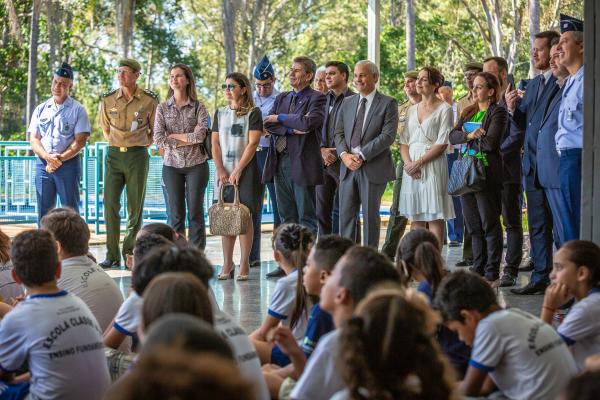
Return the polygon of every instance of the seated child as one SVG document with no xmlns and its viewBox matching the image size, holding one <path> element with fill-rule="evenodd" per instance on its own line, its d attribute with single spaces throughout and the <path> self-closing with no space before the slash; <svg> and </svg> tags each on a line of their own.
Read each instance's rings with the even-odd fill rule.
<svg viewBox="0 0 600 400">
<path fill-rule="evenodd" d="M 142 298 L 132 289 L 129 295 L 118 310 L 111 326 L 104 331 L 103 339 L 105 346 L 115 349 L 120 348 L 121 344 L 129 337 L 137 342 L 137 331 L 141 314 Z M 133 255 L 130 269 L 133 269 L 135 265 L 139 264 L 145 255 L 151 251 L 162 246 L 168 248 L 173 244 L 160 235 L 151 233 L 138 234 L 133 251 Z M 135 269 L 131 275 L 135 276 Z"/>
<path fill-rule="evenodd" d="M 227 344 L 214 330 L 203 321 L 189 315 L 171 314 L 162 317 L 154 323 L 150 330 L 144 347 L 134 369 L 111 388 L 105 399 L 110 400 L 133 400 L 142 399 L 146 400 L 181 399 L 227 399 L 254 400 L 251 382 L 241 377 Z"/>
<path fill-rule="evenodd" d="M 320 302 L 320 307 L 332 315 L 336 328 L 341 327 L 352 315 L 358 303 L 366 296 L 368 291 L 377 285 L 387 282 L 397 283 L 399 279 L 398 273 L 388 258 L 370 247 L 353 246 L 345 254 L 336 264 L 331 275 L 325 283 L 321 291 Z M 290 394 L 290 399 L 305 400 L 328 400 L 337 392 L 345 388 L 339 369 L 337 366 L 339 330 L 337 329 L 322 337 L 318 343 L 297 383 Z"/>
<path fill-rule="evenodd" d="M 270 367 L 263 371 L 269 387 L 272 397 L 279 397 L 280 391 L 284 378 L 290 378 L 294 380 L 286 384 L 286 390 L 291 390 L 291 386 L 304 370 L 306 360 L 312 353 L 321 337 L 335 328 L 330 314 L 322 310 L 317 301 L 312 307 L 305 336 L 301 344 L 297 343 L 288 327 L 280 326 L 274 329 L 272 335 L 272 340 L 281 351 L 291 359 L 292 363 L 282 368 Z M 307 258 L 306 265 L 303 270 L 303 284 L 308 296 L 318 299 L 322 288 L 329 277 L 335 265 L 348 249 L 355 244 L 350 240 L 336 235 L 326 235 L 319 238 L 318 242 L 313 246 Z M 259 354 L 269 345 L 262 342 L 255 342 Z"/>
<path fill-rule="evenodd" d="M 11 257 L 14 267 L 13 275 L 16 281 L 25 286 L 28 296 L 6 315 L 0 324 L 0 366 L 3 382 L 11 382 L 13 374 L 8 371 L 20 370 L 26 363 L 30 376 L 22 377 L 27 382 L 14 385 L 0 385 L 0 397 L 13 398 L 24 398 L 29 392 L 29 397 L 35 399 L 101 399 L 111 383 L 104 354 L 100 327 L 93 314 L 81 299 L 59 289 L 56 282 L 61 273 L 55 238 L 47 230 L 28 230 L 17 235 L 12 243 Z"/>
<path fill-rule="evenodd" d="M 313 241 L 313 235 L 307 228 L 299 224 L 284 224 L 278 228 L 274 235 L 273 243 L 275 260 L 286 274 L 286 276 L 278 280 L 270 300 L 268 314 L 259 328 L 250 335 L 257 348 L 264 348 L 263 344 L 268 342 L 268 332 L 280 324 L 290 328 L 296 341 L 301 342 L 305 335 L 308 317 L 308 300 L 303 285 L 302 269 L 306 263 L 306 259 Z M 275 347 L 268 351 L 262 351 L 259 355 L 263 364 L 269 362 L 282 366 L 288 365 L 290 359 Z"/>
<path fill-rule="evenodd" d="M 453 374 L 450 366 L 439 349 L 433 342 L 432 334 L 440 318 L 413 289 L 402 290 L 398 288 L 375 288 L 358 304 L 354 316 L 344 324 L 340 331 L 339 340 L 339 364 L 346 388 L 333 396 L 331 400 L 345 400 L 362 398 L 377 399 L 409 399 L 446 400 L 455 399 Z"/>
<path fill-rule="evenodd" d="M 10 260 L 10 239 L 0 228 L 0 301 L 10 305 L 14 299 L 20 299 L 24 294 L 22 286 L 16 283 L 12 275 L 13 266 Z"/>
<path fill-rule="evenodd" d="M 426 295 L 431 303 L 445 273 L 443 261 L 436 236 L 431 231 L 424 229 L 415 229 L 404 235 L 397 249 L 396 264 L 400 277 L 401 284 L 406 288 L 414 278 L 419 284 L 417 290 Z M 468 366 L 471 349 L 460 340 L 457 334 L 441 324 L 435 335 L 443 351 L 447 355 L 455 369 L 459 379 L 463 378 Z"/>
<path fill-rule="evenodd" d="M 460 271 L 445 276 L 436 294 L 435 304 L 441 312 L 448 327 L 458 333 L 460 339 L 472 347 L 471 360 L 465 377 L 458 390 L 465 396 L 488 396 L 497 389 L 508 399 L 528 399 L 532 400 L 553 399 L 564 389 L 576 371 L 575 364 L 569 350 L 552 327 L 531 314 L 515 308 L 503 309 L 499 306 L 493 289 L 481 276 L 470 272 Z"/>
<path fill-rule="evenodd" d="M 136 292 L 144 294 L 143 309 L 150 309 L 146 305 L 146 291 L 151 282 L 157 277 L 165 273 L 178 272 L 188 272 L 197 277 L 207 289 L 214 273 L 214 268 L 201 251 L 195 248 L 178 248 L 171 246 L 164 246 L 149 253 L 134 271 L 133 278 L 133 287 Z M 257 400 L 265 400 L 269 399 L 267 387 L 260 368 L 260 363 L 255 350 L 243 329 L 228 315 L 217 307 L 210 290 L 208 290 L 208 296 L 212 304 L 215 330 L 229 343 L 233 351 L 242 375 L 254 383 Z M 174 299 L 167 300 L 163 295 L 162 298 L 157 300 L 166 303 L 159 308 L 170 307 Z M 149 319 L 147 312 L 143 318 Z"/>
<path fill-rule="evenodd" d="M 174 230 L 170 225 L 163 223 L 155 222 L 157 223 L 150 223 L 143 226 L 138 232 L 136 236 L 136 240 L 148 234 L 152 234 L 160 236 L 167 240 L 170 243 L 174 243 L 183 246 L 186 244 L 185 238 L 181 238 Z M 135 258 L 137 258 L 139 263 L 141 256 L 135 257 L 135 251 L 131 254 L 127 254 L 126 263 L 126 267 L 130 270 L 132 270 L 135 263 Z M 145 250 L 143 253 L 148 253 Z M 143 249 L 148 250 L 150 249 Z"/>
<path fill-rule="evenodd" d="M 48 212 L 40 221 L 41 228 L 45 229 L 51 232 L 57 242 L 59 260 L 61 264 L 61 276 L 57 283 L 58 287 L 82 299 L 95 316 L 103 333 L 108 328 L 123 302 L 123 296 L 116 283 L 105 271 L 87 256 L 89 249 L 90 232 L 87 224 L 75 210 L 64 208 L 56 208 Z"/>
<path fill-rule="evenodd" d="M 577 300 L 557 330 L 560 336 L 570 348 L 579 371 L 583 370 L 586 357 L 600 352 L 600 247 L 592 242 L 580 240 L 575 240 L 565 243 L 554 256 L 554 266 L 550 276 L 552 282 L 546 291 L 540 319 L 552 325 L 553 315 L 559 307 L 573 297 Z"/>
</svg>

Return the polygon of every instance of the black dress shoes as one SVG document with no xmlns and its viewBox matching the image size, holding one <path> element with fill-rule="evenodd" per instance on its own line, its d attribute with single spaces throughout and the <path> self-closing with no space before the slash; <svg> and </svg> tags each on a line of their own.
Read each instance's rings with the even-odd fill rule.
<svg viewBox="0 0 600 400">
<path fill-rule="evenodd" d="M 471 259 L 463 259 L 455 264 L 456 267 L 469 267 L 473 265 L 473 260 Z"/>
<path fill-rule="evenodd" d="M 510 287 L 515 286 L 517 281 L 517 277 L 515 275 L 508 273 L 504 273 L 501 278 L 498 284 L 499 287 Z"/>
<path fill-rule="evenodd" d="M 120 267 L 120 262 L 118 261 L 114 261 L 107 259 L 104 260 L 104 261 L 99 264 L 99 266 L 103 268 L 103 269 L 116 268 Z"/>
<path fill-rule="evenodd" d="M 276 267 L 278 268 L 266 274 L 266 277 L 269 278 L 279 278 L 285 276 L 286 276 L 286 274 L 284 270 L 279 267 Z"/>
<path fill-rule="evenodd" d="M 530 260 L 523 266 L 519 268 L 519 271 L 522 272 L 529 272 L 534 270 L 534 263 L 532 259 L 528 259 Z"/>
<path fill-rule="evenodd" d="M 448 247 L 454 248 L 457 247 L 461 247 L 462 245 L 462 243 L 458 241 L 451 241 L 448 243 Z"/>
<path fill-rule="evenodd" d="M 519 295 L 526 295 L 543 294 L 548 286 L 548 283 L 542 281 L 534 282 L 530 281 L 527 285 L 523 287 L 509 290 L 514 294 Z"/>
</svg>

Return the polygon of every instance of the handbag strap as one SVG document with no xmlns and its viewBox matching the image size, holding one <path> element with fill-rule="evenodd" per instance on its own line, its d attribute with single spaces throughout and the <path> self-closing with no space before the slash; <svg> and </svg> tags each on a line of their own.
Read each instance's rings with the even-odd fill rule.
<svg viewBox="0 0 600 400">
<path fill-rule="evenodd" d="M 224 204 L 224 191 L 226 186 L 230 185 L 234 187 L 234 205 L 239 206 L 240 202 L 239 188 L 238 185 L 232 184 L 222 184 L 220 187 L 220 194 L 218 202 L 219 206 Z"/>
</svg>

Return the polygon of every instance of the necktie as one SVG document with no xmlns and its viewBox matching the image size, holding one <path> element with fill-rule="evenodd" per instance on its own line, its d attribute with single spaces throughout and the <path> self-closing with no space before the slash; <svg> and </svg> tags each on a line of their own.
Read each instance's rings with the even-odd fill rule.
<svg viewBox="0 0 600 400">
<path fill-rule="evenodd" d="M 536 99 L 536 103 L 538 102 L 545 88 L 545 84 L 546 84 L 544 75 L 541 75 L 540 83 L 538 89 L 537 97 Z"/>
<path fill-rule="evenodd" d="M 276 141 L 276 149 L 278 153 L 282 152 L 286 149 L 287 145 L 287 136 L 283 135 L 284 136 L 279 136 Z M 289 112 L 290 114 L 294 107 L 296 102 L 297 96 L 296 94 L 292 92 L 292 97 L 288 110 L 288 114 Z"/>
<path fill-rule="evenodd" d="M 361 138 L 363 127 L 367 99 L 362 97 L 359 107 L 354 124 L 351 139 L 351 148 L 355 148 L 360 146 Z"/>
</svg>

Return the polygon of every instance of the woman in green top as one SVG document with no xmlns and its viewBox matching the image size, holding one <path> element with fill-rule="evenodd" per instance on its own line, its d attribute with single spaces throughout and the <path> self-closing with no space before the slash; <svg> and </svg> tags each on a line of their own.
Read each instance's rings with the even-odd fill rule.
<svg viewBox="0 0 600 400">
<path fill-rule="evenodd" d="M 500 97 L 500 85 L 498 79 L 492 74 L 485 72 L 477 73 L 474 83 L 473 92 L 475 103 L 464 110 L 456 126 L 450 133 L 450 144 L 461 144 L 465 143 L 469 146 L 462 146 L 461 153 L 467 151 L 479 153 L 478 157 L 485 158 L 486 185 L 482 191 L 468 194 L 461 196 L 461 202 L 466 225 L 468 230 L 472 236 L 473 256 L 473 265 L 472 270 L 478 273 L 491 283 L 498 279 L 503 245 L 502 229 L 500 224 L 502 177 L 502 161 L 500 153 L 500 144 L 508 126 L 508 114 L 505 108 L 497 104 Z M 481 122 L 481 127 L 468 134 L 463 128 L 464 122 Z"/>
</svg>

